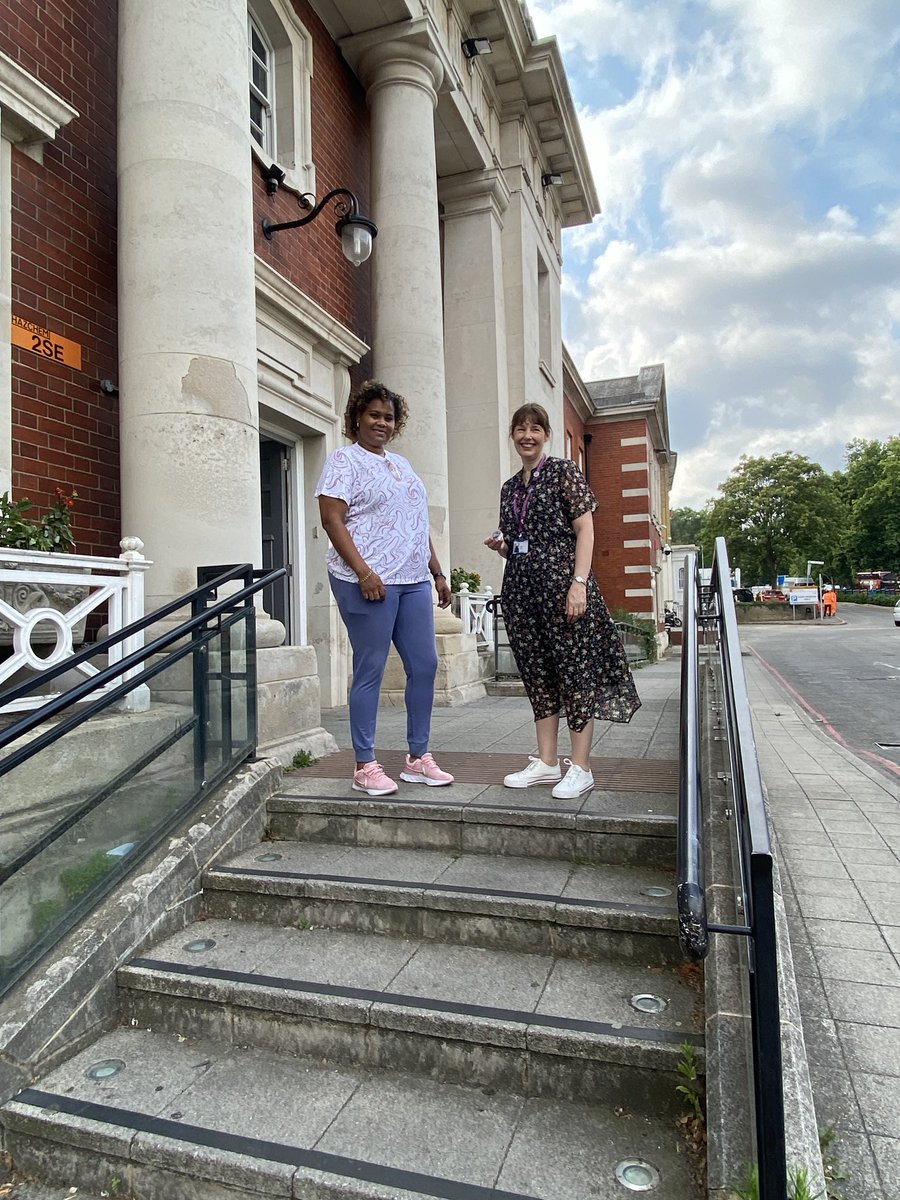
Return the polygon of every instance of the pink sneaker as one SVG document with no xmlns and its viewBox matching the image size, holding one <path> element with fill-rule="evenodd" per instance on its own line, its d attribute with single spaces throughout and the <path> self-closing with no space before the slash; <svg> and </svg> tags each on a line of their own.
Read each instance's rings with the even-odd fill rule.
<svg viewBox="0 0 900 1200">
<path fill-rule="evenodd" d="M 352 789 L 365 792 L 371 796 L 380 796 L 392 794 L 398 790 L 398 784 L 387 776 L 378 761 L 372 761 L 356 771 L 353 778 Z"/>
<path fill-rule="evenodd" d="M 407 755 L 406 760 L 406 770 L 402 771 L 400 777 L 403 781 L 413 783 L 423 783 L 431 787 L 444 786 L 454 783 L 454 776 L 439 767 L 430 753 L 427 753 L 415 759 Z"/>
</svg>

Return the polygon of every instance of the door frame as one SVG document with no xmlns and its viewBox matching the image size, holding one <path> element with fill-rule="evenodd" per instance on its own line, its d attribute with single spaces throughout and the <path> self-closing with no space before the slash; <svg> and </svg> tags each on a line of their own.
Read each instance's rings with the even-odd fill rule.
<svg viewBox="0 0 900 1200">
<path fill-rule="evenodd" d="M 281 444 L 286 448 L 287 474 L 286 486 L 287 544 L 288 561 L 290 568 L 289 583 L 290 601 L 290 627 L 286 632 L 286 644 L 305 645 L 307 640 L 306 570 L 305 554 L 302 533 L 305 527 L 304 476 L 302 446 L 302 438 L 275 423 L 265 420 L 260 422 L 259 433 L 267 438 Z"/>
</svg>

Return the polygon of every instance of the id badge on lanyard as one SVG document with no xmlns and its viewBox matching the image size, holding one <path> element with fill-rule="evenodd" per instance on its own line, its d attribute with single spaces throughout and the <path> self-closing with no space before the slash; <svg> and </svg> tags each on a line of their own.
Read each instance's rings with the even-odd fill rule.
<svg viewBox="0 0 900 1200">
<path fill-rule="evenodd" d="M 546 456 L 543 456 L 533 471 L 528 485 L 524 490 L 524 495 L 519 504 L 519 489 L 514 492 L 512 503 L 513 513 L 516 523 L 518 532 L 516 537 L 512 540 L 512 556 L 518 556 L 527 555 L 529 551 L 529 540 L 524 531 L 526 516 L 533 486 L 536 478 L 546 461 Z"/>
</svg>

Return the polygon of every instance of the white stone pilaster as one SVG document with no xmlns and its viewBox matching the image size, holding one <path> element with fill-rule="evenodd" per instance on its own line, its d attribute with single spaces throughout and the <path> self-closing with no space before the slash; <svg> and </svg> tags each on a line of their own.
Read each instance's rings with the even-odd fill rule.
<svg viewBox="0 0 900 1200">
<path fill-rule="evenodd" d="M 119 275 L 120 385 L 123 527 L 140 528 L 155 566 L 148 580 L 148 608 L 194 588 L 198 564 L 258 562 L 261 550 L 253 220 L 248 131 L 246 0 L 121 0 L 119 11 Z"/>
</svg>

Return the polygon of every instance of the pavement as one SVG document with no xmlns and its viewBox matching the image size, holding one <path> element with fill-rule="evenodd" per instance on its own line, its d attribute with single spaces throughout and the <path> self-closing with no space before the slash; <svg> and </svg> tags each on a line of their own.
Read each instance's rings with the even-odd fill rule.
<svg viewBox="0 0 900 1200">
<path fill-rule="evenodd" d="M 745 654 L 743 660 L 752 709 L 759 762 L 768 797 L 785 898 L 818 1126 L 836 1131 L 830 1153 L 843 1180 L 833 1186 L 846 1200 L 900 1200 L 900 787 L 823 732 L 761 663 Z M 680 657 L 675 653 L 635 672 L 642 707 L 628 726 L 597 722 L 592 754 L 599 757 L 670 759 L 677 757 Z M 524 767 L 528 753 L 536 753 L 531 710 L 524 697 L 494 696 L 456 708 L 434 710 L 431 748 L 440 763 L 441 752 L 520 754 Z M 396 751 L 405 747 L 405 710 L 385 707 L 379 714 L 377 748 Z M 323 712 L 323 723 L 343 748 L 350 745 L 346 708 Z M 561 758 L 569 752 L 564 730 L 559 741 Z"/>
<path fill-rule="evenodd" d="M 780 867 L 818 1127 L 835 1129 L 834 1153 L 845 1180 L 836 1186 L 847 1200 L 898 1200 L 900 1196 L 900 786 L 825 733 L 758 660 L 745 656 L 743 660 L 751 703 L 760 769 L 767 790 Z"/>
</svg>

